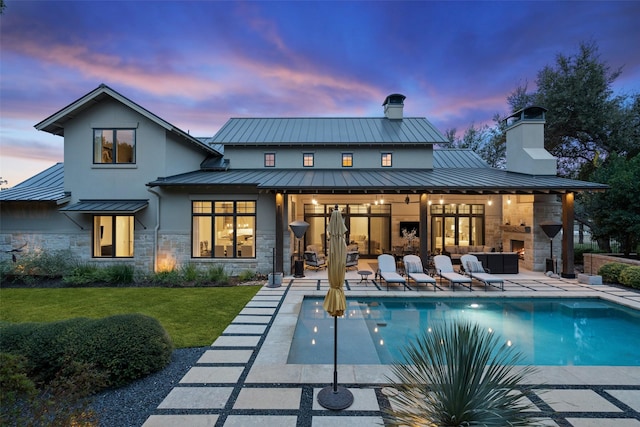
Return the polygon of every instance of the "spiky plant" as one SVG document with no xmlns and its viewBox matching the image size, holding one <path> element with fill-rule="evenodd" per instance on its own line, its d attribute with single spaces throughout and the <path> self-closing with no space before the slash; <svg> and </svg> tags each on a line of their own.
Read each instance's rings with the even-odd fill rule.
<svg viewBox="0 0 640 427">
<path fill-rule="evenodd" d="M 396 362 L 391 369 L 396 379 L 389 378 L 391 389 L 396 391 L 390 396 L 391 408 L 385 411 L 386 426 L 526 426 L 535 425 L 524 412 L 533 409 L 526 399 L 520 385 L 525 377 L 534 371 L 532 366 L 514 367 L 523 358 L 522 354 L 506 344 L 500 345 L 500 338 L 490 331 L 467 321 L 455 321 L 434 327 L 431 331 L 425 331 L 401 351 L 405 362 Z"/>
</svg>

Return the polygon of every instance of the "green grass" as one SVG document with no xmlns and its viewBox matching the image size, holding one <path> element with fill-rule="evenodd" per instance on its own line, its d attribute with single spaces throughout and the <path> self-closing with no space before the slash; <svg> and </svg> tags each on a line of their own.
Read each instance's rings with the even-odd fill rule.
<svg viewBox="0 0 640 427">
<path fill-rule="evenodd" d="M 35 289 L 0 289 L 0 320 L 12 322 L 45 322 L 80 317 L 99 318 L 121 313 L 142 313 L 158 319 L 170 335 L 176 348 L 198 347 L 211 345 L 246 304 L 259 290 L 261 286 L 239 286 L 233 287 L 189 288 L 89 288 Z"/>
</svg>

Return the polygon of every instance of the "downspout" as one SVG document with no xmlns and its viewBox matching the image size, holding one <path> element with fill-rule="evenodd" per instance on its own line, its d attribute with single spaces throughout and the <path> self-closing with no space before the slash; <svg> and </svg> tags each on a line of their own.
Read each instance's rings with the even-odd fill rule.
<svg viewBox="0 0 640 427">
<path fill-rule="evenodd" d="M 146 190 L 155 195 L 157 199 L 156 218 L 156 223 L 154 229 L 154 233 L 153 256 L 153 269 L 154 273 L 157 272 L 158 266 L 157 254 L 158 252 L 158 233 L 160 225 L 160 201 L 161 199 L 160 194 L 154 191 L 151 187 Z"/>
</svg>

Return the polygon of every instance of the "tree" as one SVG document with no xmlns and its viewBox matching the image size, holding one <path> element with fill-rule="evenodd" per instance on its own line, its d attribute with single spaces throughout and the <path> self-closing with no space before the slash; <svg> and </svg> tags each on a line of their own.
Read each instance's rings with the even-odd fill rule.
<svg viewBox="0 0 640 427">
<path fill-rule="evenodd" d="M 621 243 L 623 253 L 627 256 L 640 244 L 640 196 L 640 154 L 628 159 L 613 153 L 592 175 L 594 181 L 608 184 L 611 188 L 603 193 L 590 194 L 584 197 L 585 206 L 592 219 L 592 233 L 595 238 L 608 240 L 610 236 Z"/>
</svg>

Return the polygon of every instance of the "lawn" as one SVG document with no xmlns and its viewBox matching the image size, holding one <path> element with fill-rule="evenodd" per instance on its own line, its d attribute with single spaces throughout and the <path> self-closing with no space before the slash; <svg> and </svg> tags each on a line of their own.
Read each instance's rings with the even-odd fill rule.
<svg viewBox="0 0 640 427">
<path fill-rule="evenodd" d="M 141 313 L 156 318 L 168 332 L 177 348 L 199 347 L 211 345 L 246 304 L 259 290 L 261 286 L 237 286 L 231 287 L 187 288 L 89 288 L 35 289 L 0 289 L 0 320 L 14 322 L 43 322 L 80 317 L 98 318 L 121 313 Z"/>
</svg>

